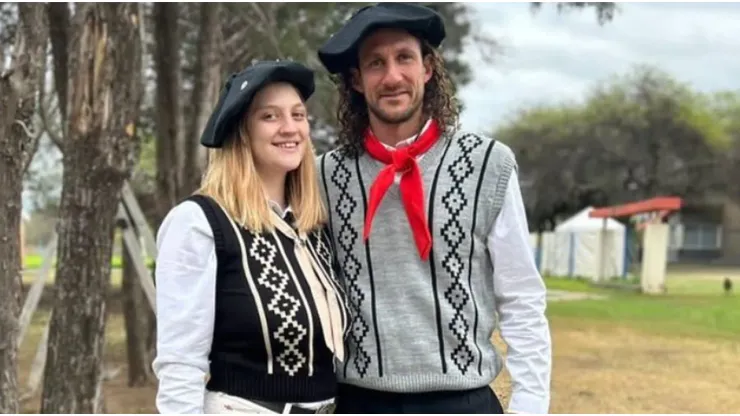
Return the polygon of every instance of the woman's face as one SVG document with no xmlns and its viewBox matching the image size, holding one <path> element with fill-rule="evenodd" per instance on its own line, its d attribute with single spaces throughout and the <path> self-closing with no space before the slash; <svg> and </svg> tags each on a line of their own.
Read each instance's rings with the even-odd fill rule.
<svg viewBox="0 0 740 416">
<path fill-rule="evenodd" d="M 296 89 L 288 83 L 274 83 L 268 85 L 259 91 L 255 96 L 250 107 L 248 125 L 249 140 L 251 141 L 251 149 L 257 170 L 262 175 L 276 175 L 285 174 L 298 168 L 305 154 L 309 138 L 309 126 L 306 107 Z"/>
</svg>

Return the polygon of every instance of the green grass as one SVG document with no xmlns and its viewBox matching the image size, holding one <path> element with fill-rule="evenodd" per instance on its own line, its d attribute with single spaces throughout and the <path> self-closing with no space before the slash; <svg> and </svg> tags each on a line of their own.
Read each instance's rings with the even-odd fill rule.
<svg viewBox="0 0 740 416">
<path fill-rule="evenodd" d="M 727 276 L 732 278 L 740 294 L 740 268 L 726 268 L 722 269 L 707 267 L 702 271 L 695 266 L 688 266 L 684 267 L 676 267 L 668 269 L 665 282 L 667 293 L 671 295 L 717 295 L 722 294 L 722 277 Z M 611 290 L 592 284 L 588 279 L 551 276 L 546 276 L 544 280 L 548 289 L 563 290 L 579 292 L 591 292 L 599 293 Z M 614 279 L 609 283 L 629 285 L 639 285 L 638 278 L 628 279 Z"/>
<path fill-rule="evenodd" d="M 721 281 L 715 280 L 677 279 L 671 278 L 666 281 L 667 292 L 672 295 L 700 295 L 715 296 L 721 294 L 723 290 Z M 740 284 L 740 280 L 736 280 L 736 285 Z"/>
<path fill-rule="evenodd" d="M 24 260 L 24 270 L 33 270 L 40 269 L 42 265 L 43 261 L 43 256 L 36 254 L 32 255 L 27 255 Z M 115 255 L 112 257 L 111 264 L 112 268 L 117 269 L 121 268 L 122 263 L 122 259 L 120 255 Z M 148 264 L 150 268 L 153 264 L 153 260 L 148 258 Z M 53 261 L 52 267 L 56 267 L 56 258 Z"/>
<path fill-rule="evenodd" d="M 114 268 L 111 272 L 111 282 L 112 288 L 117 289 L 121 288 L 122 276 L 122 270 L 119 268 Z M 22 279 L 24 285 L 30 285 L 36 280 L 37 274 L 40 270 L 29 270 L 23 272 Z M 47 286 L 51 286 L 54 282 L 54 274 L 56 270 L 52 269 L 49 277 L 46 283 Z"/>
<path fill-rule="evenodd" d="M 554 277 L 545 277 L 544 279 L 547 289 L 580 292 L 584 292 L 595 293 L 604 292 L 604 289 L 595 286 L 583 279 Z"/>
<path fill-rule="evenodd" d="M 32 255 L 27 255 L 24 260 L 24 268 L 22 276 L 23 284 L 28 285 L 32 284 L 41 270 L 43 259 L 41 255 L 34 254 Z M 111 273 L 111 284 L 114 289 L 117 289 L 121 287 L 122 275 L 121 276 L 122 258 L 118 255 L 113 255 L 111 263 L 112 270 Z M 56 269 L 56 259 L 54 259 L 52 265 L 46 284 L 51 286 L 54 282 L 54 277 Z M 154 263 L 152 259 L 147 260 L 148 269 L 152 270 Z"/>
<path fill-rule="evenodd" d="M 740 294 L 726 295 L 722 293 L 720 282 L 716 281 L 685 279 L 667 279 L 667 293 L 660 295 L 648 295 L 618 290 L 597 288 L 584 280 L 549 277 L 544 279 L 548 288 L 584 292 L 596 292 L 609 295 L 605 300 L 587 300 L 552 302 L 548 303 L 548 315 L 555 319 L 584 320 L 602 321 L 657 333 L 687 336 L 712 336 L 740 338 Z"/>
</svg>

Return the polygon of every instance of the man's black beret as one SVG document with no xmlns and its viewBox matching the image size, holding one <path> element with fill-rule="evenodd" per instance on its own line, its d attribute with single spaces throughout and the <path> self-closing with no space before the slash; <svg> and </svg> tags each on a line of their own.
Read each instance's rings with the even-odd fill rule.
<svg viewBox="0 0 740 416">
<path fill-rule="evenodd" d="M 443 19 L 437 12 L 425 6 L 409 3 L 379 3 L 361 9 L 336 33 L 319 49 L 318 56 L 322 63 L 329 72 L 334 74 L 343 72 L 356 62 L 359 46 L 366 36 L 376 29 L 387 28 L 403 29 L 416 36 L 427 41 L 434 47 L 439 47 L 446 35 Z"/>
</svg>

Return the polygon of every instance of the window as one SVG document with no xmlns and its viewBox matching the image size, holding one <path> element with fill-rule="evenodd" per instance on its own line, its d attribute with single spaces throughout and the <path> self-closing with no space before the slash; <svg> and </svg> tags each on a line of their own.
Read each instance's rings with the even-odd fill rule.
<svg viewBox="0 0 740 416">
<path fill-rule="evenodd" d="M 721 226 L 713 224 L 683 224 L 683 240 L 682 249 L 689 250 L 699 250 L 703 251 L 710 250 L 718 250 L 721 246 Z"/>
</svg>

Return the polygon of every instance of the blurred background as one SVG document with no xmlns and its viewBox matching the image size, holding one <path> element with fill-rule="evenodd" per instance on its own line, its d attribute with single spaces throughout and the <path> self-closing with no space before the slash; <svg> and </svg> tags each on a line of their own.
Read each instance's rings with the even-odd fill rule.
<svg viewBox="0 0 740 416">
<path fill-rule="evenodd" d="M 448 36 L 442 50 L 462 107 L 461 128 L 493 136 L 515 149 L 531 233 L 532 252 L 548 287 L 554 350 L 552 413 L 732 413 L 740 409 L 740 382 L 730 369 L 740 367 L 740 300 L 735 294 L 740 283 L 740 185 L 733 178 L 740 178 L 740 5 L 731 3 L 430 3 L 446 20 Z M 4 413 L 153 413 L 156 382 L 151 371 L 155 323 L 151 308 L 153 237 L 166 212 L 196 187 L 206 161 L 198 138 L 227 77 L 257 59 L 296 59 L 317 70 L 317 92 L 309 102 L 314 143 L 319 154 L 334 147 L 335 86 L 318 62 L 316 50 L 362 3 L 4 3 L 0 3 L 0 375 L 0 410 Z M 659 196 L 681 197 L 682 208 L 665 219 L 669 227 L 666 274 L 660 294 L 645 294 L 641 287 L 642 236 L 637 215 L 611 219 L 608 227 L 615 243 L 600 253 L 594 239 L 604 223 L 587 215 L 595 208 L 642 201 Z M 496 391 L 506 402 L 511 389 L 506 371 L 493 383 Z"/>
</svg>

